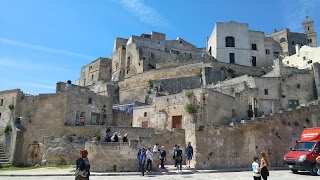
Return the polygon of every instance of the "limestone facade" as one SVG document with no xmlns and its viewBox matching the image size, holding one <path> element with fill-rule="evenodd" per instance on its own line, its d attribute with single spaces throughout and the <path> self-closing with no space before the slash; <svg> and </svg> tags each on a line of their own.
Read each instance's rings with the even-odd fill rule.
<svg viewBox="0 0 320 180">
<path fill-rule="evenodd" d="M 299 45 L 296 45 L 296 54 L 294 54 L 290 56 L 285 57 L 282 61 L 282 64 L 283 62 L 284 66 L 293 67 L 300 69 L 311 69 L 313 64 L 315 63 L 319 63 L 320 61 L 320 48 L 316 47 L 304 46 L 300 47 Z"/>
<path fill-rule="evenodd" d="M 217 22 L 208 40 L 207 45 L 207 49 L 208 53 L 219 61 L 222 62 L 247 66 L 267 67 L 272 65 L 273 51 L 275 48 L 272 43 L 265 39 L 265 34 L 262 32 L 249 30 L 248 24 L 231 21 L 232 22 L 221 23 L 223 22 Z"/>
<path fill-rule="evenodd" d="M 82 86 L 88 86 L 92 85 L 96 82 L 101 81 L 109 81 L 111 80 L 112 68 L 112 63 L 110 59 L 109 58 L 105 58 L 101 57 L 97 59 L 86 65 L 81 68 L 81 72 L 80 79 L 74 84 Z"/>
</svg>

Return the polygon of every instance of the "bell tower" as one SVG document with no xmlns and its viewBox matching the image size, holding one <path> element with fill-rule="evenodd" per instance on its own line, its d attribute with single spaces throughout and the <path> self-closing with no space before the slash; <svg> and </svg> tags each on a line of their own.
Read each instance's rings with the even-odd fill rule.
<svg viewBox="0 0 320 180">
<path fill-rule="evenodd" d="M 309 16 L 306 16 L 306 18 L 303 24 L 304 34 L 307 34 L 308 40 L 308 45 L 312 47 L 318 47 L 317 42 L 317 34 L 314 29 L 314 22 L 310 20 Z"/>
</svg>

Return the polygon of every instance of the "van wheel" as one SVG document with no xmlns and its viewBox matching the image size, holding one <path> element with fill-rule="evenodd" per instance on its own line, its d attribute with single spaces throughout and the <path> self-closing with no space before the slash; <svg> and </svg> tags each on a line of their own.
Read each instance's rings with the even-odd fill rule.
<svg viewBox="0 0 320 180">
<path fill-rule="evenodd" d="M 318 168 L 316 166 L 316 164 L 312 164 L 312 166 L 310 170 L 310 174 L 315 176 L 319 174 L 317 174 Z"/>
<path fill-rule="evenodd" d="M 298 170 L 292 169 L 290 170 L 295 174 L 299 173 L 298 172 Z"/>
</svg>

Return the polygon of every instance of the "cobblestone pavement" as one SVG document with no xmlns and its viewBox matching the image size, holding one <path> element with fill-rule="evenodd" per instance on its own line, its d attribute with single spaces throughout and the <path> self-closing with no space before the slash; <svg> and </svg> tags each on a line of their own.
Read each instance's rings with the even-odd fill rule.
<svg viewBox="0 0 320 180">
<path fill-rule="evenodd" d="M 143 177 L 135 175 L 136 176 L 94 176 L 90 177 L 90 180 L 101 180 L 105 179 L 112 180 L 127 180 L 150 179 L 173 180 L 188 179 L 207 180 L 211 179 L 222 180 L 248 180 L 253 179 L 249 170 L 244 172 L 236 172 L 214 173 L 208 173 L 186 174 L 164 175 L 147 175 Z M 268 180 L 311 180 L 320 179 L 320 176 L 312 176 L 307 173 L 292 174 L 289 170 L 285 170 L 277 171 L 270 171 L 270 176 Z M 72 180 L 75 178 L 71 176 L 44 176 L 22 177 L 4 177 L 0 177 L 1 180 L 44 180 L 42 179 L 51 180 Z"/>
</svg>

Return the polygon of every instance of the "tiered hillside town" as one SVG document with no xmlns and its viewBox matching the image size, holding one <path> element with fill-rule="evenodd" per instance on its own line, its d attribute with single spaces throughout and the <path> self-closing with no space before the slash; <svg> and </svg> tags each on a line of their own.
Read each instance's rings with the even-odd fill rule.
<svg viewBox="0 0 320 180">
<path fill-rule="evenodd" d="M 295 144 L 304 128 L 320 126 L 319 102 L 320 92 L 320 53 L 313 21 L 307 16 L 302 25 L 303 33 L 291 32 L 290 29 L 274 30 L 271 35 L 260 31 L 250 30 L 248 24 L 235 22 L 217 22 L 211 34 L 206 41 L 206 47 L 197 47 L 181 37 L 174 40 L 166 40 L 166 34 L 155 32 L 139 36 L 133 35 L 128 38 L 116 38 L 110 58 L 101 57 L 82 67 L 80 77 L 73 85 L 71 81 L 56 83 L 56 94 L 27 95 L 18 89 L 0 91 L 0 144 L 7 157 L 0 164 L 31 165 L 75 164 L 79 149 L 84 148 L 88 150 L 92 171 L 136 171 L 137 167 L 136 155 L 139 147 L 153 146 L 156 142 L 161 146 L 165 146 L 169 154 L 176 143 L 183 148 L 189 141 L 194 149 L 194 157 L 191 162 L 191 168 L 206 169 L 237 167 L 248 167 L 253 157 L 262 151 L 266 151 L 272 166 L 283 166 L 283 155 Z M 105 132 L 111 135 L 116 132 L 123 134 L 128 133 L 128 143 L 103 142 Z M 167 164 L 173 164 L 172 159 L 168 158 Z"/>
</svg>

